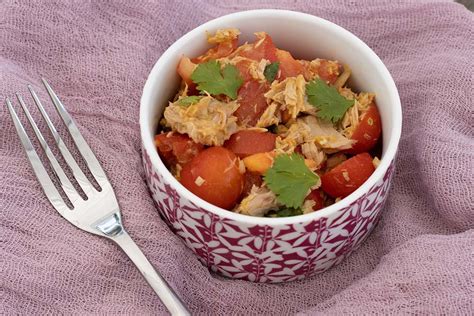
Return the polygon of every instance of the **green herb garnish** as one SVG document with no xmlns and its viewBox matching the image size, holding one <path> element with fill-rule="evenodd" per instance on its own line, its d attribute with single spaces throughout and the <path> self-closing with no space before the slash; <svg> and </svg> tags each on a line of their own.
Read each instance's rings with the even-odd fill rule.
<svg viewBox="0 0 474 316">
<path fill-rule="evenodd" d="M 202 92 L 206 92 L 213 95 L 226 95 L 234 100 L 237 98 L 237 92 L 243 82 L 238 70 L 235 66 L 229 64 L 225 65 L 221 72 L 221 64 L 214 60 L 212 60 L 205 63 L 199 64 L 194 71 L 191 76 L 192 81 L 197 84 L 197 89 Z"/>
<path fill-rule="evenodd" d="M 186 106 L 186 107 L 196 103 L 200 101 L 201 98 L 202 100 L 202 96 L 186 96 L 188 97 L 183 97 L 176 101 L 176 105 L 177 104 L 181 106 Z"/>
<path fill-rule="evenodd" d="M 308 97 L 308 102 L 318 109 L 317 116 L 321 119 L 335 123 L 341 119 L 349 108 L 354 104 L 354 100 L 349 100 L 345 98 L 338 92 L 336 88 L 328 85 L 322 79 L 316 79 L 309 82 L 306 86 L 306 93 Z"/>
<path fill-rule="evenodd" d="M 304 213 L 302 211 L 299 207 L 299 209 L 283 207 L 278 210 L 272 212 L 268 214 L 268 217 L 285 217 L 301 215 Z"/>
<path fill-rule="evenodd" d="M 279 202 L 290 208 L 301 208 L 305 198 L 310 188 L 320 182 L 319 176 L 312 172 L 305 164 L 304 159 L 299 155 L 295 153 L 289 155 L 278 155 L 275 159 L 272 167 L 265 172 L 264 176 L 264 180 L 267 185 L 276 195 Z"/>
<path fill-rule="evenodd" d="M 264 71 L 264 75 L 267 81 L 271 83 L 272 82 L 274 81 L 278 72 L 279 68 L 279 62 L 273 62 L 265 67 Z"/>
</svg>

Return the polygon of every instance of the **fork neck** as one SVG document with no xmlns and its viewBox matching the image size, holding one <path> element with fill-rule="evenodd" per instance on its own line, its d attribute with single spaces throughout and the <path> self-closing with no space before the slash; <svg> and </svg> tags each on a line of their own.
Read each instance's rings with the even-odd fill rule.
<svg viewBox="0 0 474 316">
<path fill-rule="evenodd" d="M 122 223 L 121 217 L 119 211 L 108 216 L 101 221 L 97 224 L 96 228 L 104 234 L 109 237 L 114 237 L 124 232 L 124 229 Z"/>
</svg>

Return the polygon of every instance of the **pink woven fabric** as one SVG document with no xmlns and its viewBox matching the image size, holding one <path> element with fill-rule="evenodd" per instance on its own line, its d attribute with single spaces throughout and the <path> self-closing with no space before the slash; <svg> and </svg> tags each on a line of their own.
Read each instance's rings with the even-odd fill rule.
<svg viewBox="0 0 474 316">
<path fill-rule="evenodd" d="M 26 83 L 33 83 L 46 101 L 44 90 L 39 86 L 40 76 L 47 78 L 75 118 L 81 130 L 105 168 L 117 193 L 126 227 L 152 262 L 183 298 L 195 314 L 292 314 L 300 312 L 311 314 L 372 313 L 473 314 L 474 176 L 473 107 L 474 63 L 474 15 L 459 4 L 439 0 L 407 1 L 287 1 L 257 2 L 145 1 L 107 1 L 34 2 L 2 1 L 0 7 L 0 97 L 11 96 L 17 91 L 27 94 Z M 306 12 L 334 21 L 362 38 L 382 58 L 394 77 L 402 99 L 404 123 L 394 182 L 381 222 L 361 248 L 340 265 L 323 274 L 301 281 L 284 284 L 256 284 L 222 278 L 209 272 L 161 220 L 148 193 L 141 164 L 138 114 L 141 91 L 149 71 L 162 52 L 181 35 L 207 20 L 227 13 L 255 8 L 282 8 Z M 18 140 L 7 112 L 4 107 L 0 113 L 0 314 L 164 314 L 165 310 L 152 290 L 124 254 L 111 242 L 80 231 L 58 216 L 41 191 Z M 53 116 L 54 123 L 60 125 L 59 117 Z"/>
</svg>

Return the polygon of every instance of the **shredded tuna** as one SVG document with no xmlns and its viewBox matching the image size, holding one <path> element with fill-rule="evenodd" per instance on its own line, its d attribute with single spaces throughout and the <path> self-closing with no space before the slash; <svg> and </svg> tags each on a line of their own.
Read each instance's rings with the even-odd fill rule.
<svg viewBox="0 0 474 316">
<path fill-rule="evenodd" d="M 216 31 L 215 35 L 213 35 L 207 34 L 207 39 L 208 43 L 213 44 L 219 44 L 219 43 L 231 41 L 237 38 L 241 33 L 238 29 L 234 28 L 230 28 L 226 29 L 220 29 Z"/>
<path fill-rule="evenodd" d="M 280 206 L 277 200 L 276 195 L 265 186 L 259 187 L 254 185 L 251 190 L 248 196 L 243 199 L 240 204 L 236 207 L 235 212 L 247 215 L 263 217 L 267 213 L 272 210 L 277 210 Z"/>
<path fill-rule="evenodd" d="M 354 100 L 354 105 L 346 111 L 344 116 L 339 125 L 338 129 L 345 137 L 350 138 L 357 127 L 363 114 L 366 112 L 369 106 L 373 102 L 375 95 L 371 93 L 367 93 L 363 92 L 358 94 L 354 93 L 351 89 L 347 88 L 340 88 L 339 91 L 341 95 L 350 100 Z"/>
<path fill-rule="evenodd" d="M 351 148 L 354 141 L 344 136 L 340 132 L 335 129 L 331 122 L 324 121 L 317 118 L 313 116 L 306 116 L 306 117 L 299 119 L 305 123 L 309 127 L 310 131 L 310 135 L 319 147 L 325 149 L 335 150 L 337 151 Z"/>
<path fill-rule="evenodd" d="M 341 121 L 341 133 L 345 136 L 349 138 L 351 137 L 354 131 L 358 125 L 359 123 L 359 112 L 357 104 L 359 102 L 355 101 L 355 103 L 352 107 L 347 110 L 342 120 Z"/>
<path fill-rule="evenodd" d="M 300 119 L 297 119 L 295 123 L 291 124 L 288 130 L 280 135 L 276 140 L 276 149 L 275 147 L 277 153 L 285 153 L 289 154 L 293 152 L 298 145 L 304 142 L 311 142 L 312 140 L 310 127 Z"/>
<path fill-rule="evenodd" d="M 256 32 L 253 34 L 257 37 L 258 41 L 255 45 L 255 48 L 257 48 L 262 44 L 265 39 L 267 35 L 267 33 L 265 32 Z"/>
<path fill-rule="evenodd" d="M 375 169 L 376 168 L 379 166 L 381 162 L 379 158 L 378 157 L 374 157 L 372 162 Z"/>
<path fill-rule="evenodd" d="M 250 60 L 250 59 L 243 57 L 239 56 L 241 55 L 243 51 L 247 51 L 252 49 L 254 45 L 246 43 L 238 47 L 229 55 L 227 59 L 228 61 L 238 57 L 244 58 Z M 222 61 L 222 59 L 219 59 L 219 61 Z M 225 62 L 225 59 L 224 60 Z"/>
<path fill-rule="evenodd" d="M 270 63 L 267 59 L 263 59 L 259 62 L 257 62 L 253 61 L 249 66 L 249 72 L 253 79 L 257 80 L 258 81 L 266 81 L 265 74 L 264 76 L 264 71 L 266 67 Z"/>
<path fill-rule="evenodd" d="M 331 151 L 332 152 L 351 148 L 354 141 L 345 137 L 333 127 L 332 123 L 321 120 L 313 116 L 306 116 L 298 119 L 291 125 L 287 132 L 282 134 L 281 137 L 276 139 L 276 149 L 278 153 L 292 153 L 297 145 L 304 143 L 314 143 L 319 148 Z"/>
<path fill-rule="evenodd" d="M 188 107 L 183 106 L 176 103 L 172 103 L 165 109 L 164 116 L 169 127 L 174 131 L 184 134 L 188 134 L 195 142 L 211 146 L 221 146 L 231 135 L 237 131 L 237 118 L 232 115 L 239 106 L 235 101 L 227 103 L 219 101 L 209 96 L 203 98 L 197 103 L 193 104 Z"/>
<path fill-rule="evenodd" d="M 308 104 L 305 98 L 306 86 L 306 81 L 302 75 L 298 75 L 297 77 L 291 77 L 287 78 L 281 82 L 275 81 L 272 84 L 269 91 L 265 95 L 268 103 L 275 102 L 280 105 L 280 110 L 287 110 L 291 118 L 296 119 L 299 113 L 310 109 L 312 106 Z"/>
<path fill-rule="evenodd" d="M 336 80 L 334 84 L 334 87 L 339 88 L 343 87 L 349 78 L 351 74 L 351 70 L 349 66 L 346 64 L 344 64 L 343 67 L 344 71 L 343 72 Z"/>
<path fill-rule="evenodd" d="M 357 95 L 357 93 L 353 92 L 350 88 L 344 87 L 340 88 L 339 87 L 338 91 L 342 96 L 349 100 L 351 100 L 356 99 Z"/>
<path fill-rule="evenodd" d="M 313 208 L 316 204 L 316 202 L 310 199 L 306 200 L 305 201 L 303 204 L 301 209 L 302 209 L 303 214 L 307 214 L 313 212 L 314 212 Z"/>
<path fill-rule="evenodd" d="M 267 127 L 272 125 L 277 124 L 281 121 L 280 111 L 279 110 L 279 106 L 277 103 L 273 102 L 266 108 L 264 112 L 259 119 L 256 125 L 258 127 Z"/>
<path fill-rule="evenodd" d="M 259 133 L 267 132 L 268 130 L 267 128 L 259 127 L 248 127 L 250 128 L 246 128 L 244 129 L 248 131 L 252 131 L 261 132 Z"/>
<path fill-rule="evenodd" d="M 319 166 L 323 163 L 326 158 L 326 154 L 321 150 L 318 148 L 314 142 L 306 142 L 308 143 L 303 143 L 301 147 L 303 155 L 308 159 L 310 159 L 314 161 L 317 166 Z"/>
<path fill-rule="evenodd" d="M 175 102 L 181 98 L 186 97 L 188 96 L 188 92 L 189 88 L 187 83 L 184 81 L 182 81 L 182 83 L 178 92 L 175 96 L 173 100 L 173 102 Z"/>
</svg>

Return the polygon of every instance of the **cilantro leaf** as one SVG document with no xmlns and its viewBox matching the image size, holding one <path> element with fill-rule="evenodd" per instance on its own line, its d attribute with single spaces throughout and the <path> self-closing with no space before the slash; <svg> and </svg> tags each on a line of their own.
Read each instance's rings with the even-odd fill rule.
<svg viewBox="0 0 474 316">
<path fill-rule="evenodd" d="M 335 123 L 341 119 L 349 108 L 354 104 L 354 100 L 348 100 L 339 93 L 336 88 L 328 85 L 321 79 L 316 79 L 309 82 L 306 86 L 306 94 L 307 94 L 309 103 L 318 109 L 317 116 L 327 121 Z"/>
<path fill-rule="evenodd" d="M 290 208 L 299 208 L 301 207 L 310 188 L 320 182 L 319 176 L 313 173 L 305 164 L 304 159 L 299 155 L 294 153 L 290 155 L 278 155 L 275 159 L 272 167 L 265 172 L 264 176 L 264 180 L 267 185 L 276 195 L 279 202 Z"/>
<path fill-rule="evenodd" d="M 196 103 L 203 97 L 200 96 L 189 96 L 181 98 L 175 102 L 181 106 L 186 106 L 186 107 Z"/>
<path fill-rule="evenodd" d="M 237 98 L 237 92 L 243 82 L 238 70 L 235 66 L 228 64 L 221 71 L 221 67 L 220 63 L 214 60 L 211 60 L 205 63 L 199 64 L 193 72 L 191 76 L 192 81 L 197 84 L 197 89 L 202 92 L 205 91 L 210 94 L 217 95 L 224 94 L 234 100 Z"/>
<path fill-rule="evenodd" d="M 273 62 L 265 67 L 264 71 L 264 75 L 267 81 L 271 83 L 272 82 L 274 81 L 279 69 L 279 62 Z"/>
<path fill-rule="evenodd" d="M 284 207 L 282 208 L 281 208 L 268 214 L 268 217 L 286 217 L 293 216 L 302 215 L 303 213 L 301 209 L 297 209 L 293 208 Z"/>
</svg>

